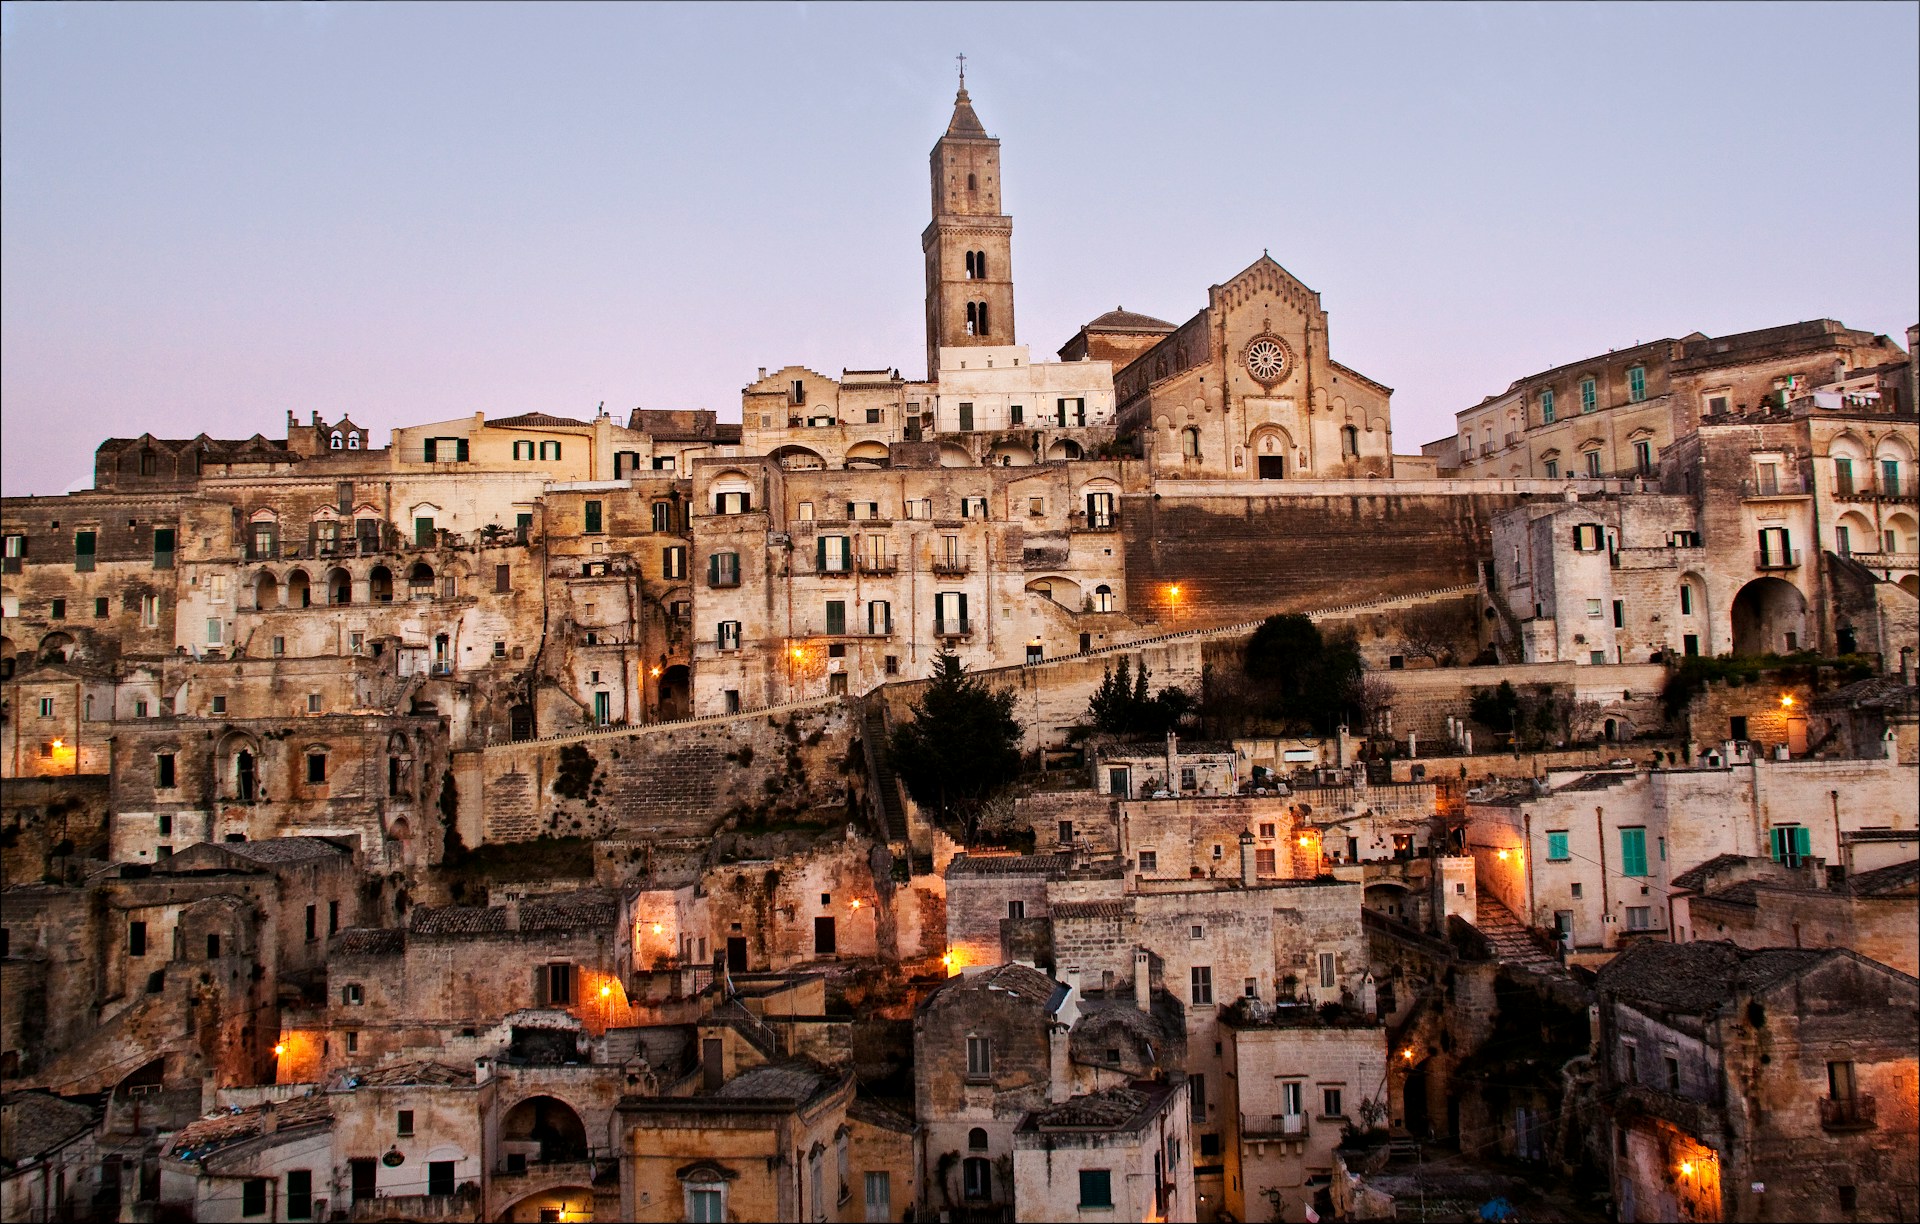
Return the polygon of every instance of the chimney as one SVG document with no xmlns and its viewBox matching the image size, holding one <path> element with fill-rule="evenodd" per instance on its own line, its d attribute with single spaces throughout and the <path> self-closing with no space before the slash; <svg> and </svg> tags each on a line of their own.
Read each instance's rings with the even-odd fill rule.
<svg viewBox="0 0 1920 1224">
<path fill-rule="evenodd" d="M 1244 887 L 1252 888 L 1257 884 L 1256 859 L 1254 845 L 1255 840 L 1250 831 L 1243 831 L 1239 836 L 1241 881 Z"/>
<path fill-rule="evenodd" d="M 501 907 L 504 912 L 505 929 L 518 932 L 521 928 L 520 898 L 516 895 L 505 898 Z"/>
<path fill-rule="evenodd" d="M 1150 960 L 1148 950 L 1136 947 L 1133 956 L 1133 985 L 1136 1007 L 1143 1012 L 1151 1012 L 1150 983 Z"/>
<path fill-rule="evenodd" d="M 1049 1050 L 1049 1074 L 1048 1097 L 1050 1103 L 1058 1104 L 1067 1100 L 1073 1095 L 1073 1088 L 1070 1055 L 1070 1027 L 1065 1024 L 1056 1023 L 1048 1025 Z"/>
<path fill-rule="evenodd" d="M 259 1121 L 259 1134 L 263 1136 L 276 1133 L 278 1124 L 275 1104 L 269 1100 L 261 1106 Z"/>
<path fill-rule="evenodd" d="M 1081 971 L 1079 965 L 1071 965 L 1066 968 L 1065 975 L 1065 984 L 1073 996 L 1079 998 L 1081 991 Z"/>
<path fill-rule="evenodd" d="M 757 380 L 764 380 L 767 375 L 767 367 L 759 367 L 758 369 Z"/>
</svg>

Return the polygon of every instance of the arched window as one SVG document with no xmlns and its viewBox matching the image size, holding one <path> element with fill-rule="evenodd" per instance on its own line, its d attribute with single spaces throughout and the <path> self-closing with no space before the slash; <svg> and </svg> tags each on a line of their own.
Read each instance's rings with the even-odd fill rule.
<svg viewBox="0 0 1920 1224">
<path fill-rule="evenodd" d="M 989 1149 L 989 1140 L 985 1128 L 974 1127 L 969 1131 L 968 1142 L 969 1151 L 984 1151 Z"/>
<path fill-rule="evenodd" d="M 977 251 L 973 253 L 974 278 L 984 280 L 987 276 L 987 263 L 985 251 Z"/>
<path fill-rule="evenodd" d="M 968 302 L 966 306 L 966 313 L 965 334 L 970 335 L 980 334 L 978 318 L 978 303 Z"/>
<path fill-rule="evenodd" d="M 1183 430 L 1181 436 L 1183 457 L 1195 459 L 1201 458 L 1200 432 L 1197 427 L 1188 427 Z"/>
<path fill-rule="evenodd" d="M 1114 608 L 1114 596 L 1110 585 L 1102 584 L 1095 587 L 1093 595 L 1093 612 L 1112 612 Z"/>
<path fill-rule="evenodd" d="M 977 190 L 977 180 L 975 174 L 969 173 L 967 177 L 967 188 L 970 192 Z"/>
<path fill-rule="evenodd" d="M 1359 431 L 1357 427 L 1348 424 L 1341 429 L 1343 458 L 1357 458 L 1359 453 Z"/>
<path fill-rule="evenodd" d="M 977 334 L 984 336 L 990 334 L 988 311 L 988 305 L 984 300 L 976 303 L 977 309 L 978 329 Z"/>
<path fill-rule="evenodd" d="M 336 430 L 330 434 L 330 448 L 334 450 L 339 450 L 343 448 L 343 436 L 341 432 Z"/>
<path fill-rule="evenodd" d="M 963 258 L 965 279 L 976 279 L 975 266 L 975 253 L 971 251 L 966 251 Z"/>
</svg>

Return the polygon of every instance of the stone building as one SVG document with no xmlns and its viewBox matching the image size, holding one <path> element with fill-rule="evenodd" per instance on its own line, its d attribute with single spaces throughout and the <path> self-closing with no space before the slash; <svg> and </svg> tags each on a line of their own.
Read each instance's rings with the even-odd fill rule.
<svg viewBox="0 0 1920 1224">
<path fill-rule="evenodd" d="M 101 870 L 82 886 L 15 885 L 0 893 L 0 915 L 4 920 L 8 988 L 0 1023 L 8 1078 L 61 1091 L 106 1091 L 143 1097 L 157 1118 L 176 1106 L 197 1113 L 203 1079 L 222 1085 L 272 1082 L 280 1010 L 302 1004 L 323 986 L 329 936 L 366 917 L 360 873 L 349 848 L 320 838 L 287 838 L 242 844 L 202 843 L 154 864 L 130 864 Z"/>
<path fill-rule="evenodd" d="M 1833 320 L 1822 319 L 1715 338 L 1697 332 L 1680 339 L 1660 339 L 1588 358 L 1515 380 L 1507 390 L 1457 414 L 1457 436 L 1424 446 L 1422 451 L 1439 459 L 1441 472 L 1468 478 L 1652 477 L 1660 470 L 1662 451 L 1703 424 L 1721 424 L 1784 407 L 1808 388 L 1845 380 L 1865 384 L 1884 409 L 1912 415 L 1916 405 L 1899 402 L 1907 356 L 1890 338 L 1847 328 Z"/>
<path fill-rule="evenodd" d="M 1195 1218 L 1184 1084 L 1144 1081 L 1079 1095 L 1030 1113 L 1014 1133 L 1013 1178 L 1018 1190 L 1014 1219 L 1024 1221 L 1108 1220 L 1170 1221 Z"/>
<path fill-rule="evenodd" d="M 1765 759 L 1740 755 L 1713 766 L 1551 775 L 1541 792 L 1468 799 L 1466 839 L 1481 896 L 1493 898 L 1528 926 L 1552 932 L 1572 958 L 1603 959 L 1631 943 L 1675 936 L 1670 907 L 1675 878 L 1721 855 L 1767 856 L 1792 865 L 1811 858 L 1842 865 L 1852 837 L 1869 830 L 1914 831 L 1917 823 L 1913 799 L 1920 777 L 1913 766 L 1886 760 Z"/>
<path fill-rule="evenodd" d="M 1864 871 L 1829 870 L 1824 861 L 1808 857 L 1790 865 L 1779 858 L 1722 855 L 1674 878 L 1671 902 L 1674 941 L 1728 941 L 1745 948 L 1792 947 L 1847 948 L 1909 975 L 1920 973 L 1920 923 L 1915 916 L 1916 898 L 1920 898 L 1920 859 Z"/>
<path fill-rule="evenodd" d="M 1886 1219 L 1906 1213 L 1920 1191 L 1912 1160 L 1917 1128 L 1913 1093 L 1919 988 L 1913 977 L 1843 949 L 1743 949 L 1727 943 L 1638 944 L 1603 969 L 1598 976 L 1601 1096 L 1613 1144 L 1612 1189 L 1621 1220 Z"/>
<path fill-rule="evenodd" d="M 1392 475 L 1390 389 L 1331 359 L 1327 316 L 1317 295 L 1265 254 L 1224 284 L 1210 287 L 1207 307 L 1114 373 L 1118 434 L 1132 441 L 1157 477 L 1212 480 L 1387 477 Z"/>
</svg>

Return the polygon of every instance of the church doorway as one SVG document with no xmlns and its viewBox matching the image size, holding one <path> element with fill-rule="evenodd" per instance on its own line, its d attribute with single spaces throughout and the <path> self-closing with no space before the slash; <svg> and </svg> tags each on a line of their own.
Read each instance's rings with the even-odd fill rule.
<svg viewBox="0 0 1920 1224">
<path fill-rule="evenodd" d="M 1264 480 L 1285 478 L 1285 457 L 1280 455 L 1262 455 L 1257 458 L 1258 468 L 1258 478 Z"/>
</svg>

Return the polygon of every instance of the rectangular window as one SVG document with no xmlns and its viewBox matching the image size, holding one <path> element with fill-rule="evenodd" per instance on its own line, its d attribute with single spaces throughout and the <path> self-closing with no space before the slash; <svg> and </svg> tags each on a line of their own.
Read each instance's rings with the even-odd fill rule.
<svg viewBox="0 0 1920 1224">
<path fill-rule="evenodd" d="M 1770 462 L 1763 462 L 1758 464 L 1757 492 L 1765 497 L 1779 493 L 1779 464 Z"/>
<path fill-rule="evenodd" d="M 992 1060 L 991 1039 L 983 1036 L 968 1036 L 967 1041 L 967 1074 L 969 1078 L 986 1078 L 992 1075 Z"/>
<path fill-rule="evenodd" d="M 697 1224 L 723 1224 L 726 1218 L 724 1204 L 724 1192 L 722 1188 L 705 1185 L 690 1185 L 686 1190 L 686 1219 Z"/>
<path fill-rule="evenodd" d="M 868 606 L 868 634 L 883 636 L 892 632 L 890 601 L 869 601 Z"/>
<path fill-rule="evenodd" d="M 55 704 L 54 698 L 48 697 L 39 698 L 39 715 L 43 718 L 50 718 L 54 716 Z"/>
<path fill-rule="evenodd" d="M 736 651 L 740 649 L 741 635 L 741 623 L 737 621 L 723 621 L 718 623 L 716 636 L 717 648 L 721 651 Z"/>
<path fill-rule="evenodd" d="M 1554 423 L 1555 418 L 1555 393 L 1551 390 L 1542 390 L 1539 399 L 1542 424 Z"/>
<path fill-rule="evenodd" d="M 1322 1089 L 1323 1097 L 1322 1117 L 1339 1117 L 1344 1115 L 1343 1091 L 1341 1088 L 1330 1087 Z"/>
<path fill-rule="evenodd" d="M 291 1220 L 301 1220 L 309 1218 L 312 1213 L 312 1186 L 313 1176 L 311 1170 L 290 1170 L 285 1177 L 285 1214 Z"/>
<path fill-rule="evenodd" d="M 735 552 L 717 552 L 709 556 L 709 586 L 717 588 L 740 586 L 739 556 Z"/>
<path fill-rule="evenodd" d="M 1271 877 L 1277 875 L 1277 865 L 1276 850 L 1269 848 L 1255 850 L 1256 866 L 1256 876 Z"/>
<path fill-rule="evenodd" d="M 851 568 L 851 557 L 850 538 L 845 536 L 821 536 L 816 539 L 816 557 L 817 571 L 821 573 L 848 573 Z"/>
<path fill-rule="evenodd" d="M 967 594 L 959 592 L 940 592 L 935 595 L 935 632 L 939 635 L 960 635 L 968 633 L 970 628 L 967 613 Z"/>
<path fill-rule="evenodd" d="M 432 1196 L 452 1196 L 456 1190 L 456 1162 L 449 1160 L 428 1162 L 428 1194 Z"/>
<path fill-rule="evenodd" d="M 1547 460 L 1544 464 L 1544 474 L 1547 479 L 1557 479 L 1559 476 L 1559 465 L 1557 460 Z"/>
<path fill-rule="evenodd" d="M 1777 825 L 1770 830 L 1770 843 L 1771 857 L 1789 867 L 1797 866 L 1811 856 L 1810 828 L 1798 825 Z"/>
<path fill-rule="evenodd" d="M 75 556 L 75 569 L 82 572 L 95 570 L 95 560 L 97 533 L 93 531 L 76 531 L 74 536 Z"/>
<path fill-rule="evenodd" d="M 128 956 L 133 957 L 145 957 L 147 950 L 147 923 L 142 920 L 131 920 L 128 925 Z"/>
<path fill-rule="evenodd" d="M 1881 491 L 1884 496 L 1896 498 L 1902 496 L 1901 489 L 1900 464 L 1897 459 L 1882 459 L 1881 463 L 1882 487 Z"/>
<path fill-rule="evenodd" d="M 109 614 L 109 600 L 104 597 L 99 597 L 94 600 L 94 616 L 97 618 L 106 618 Z"/>
<path fill-rule="evenodd" d="M 246 1179 L 242 1182 L 241 1193 L 241 1213 L 243 1217 L 260 1216 L 266 1214 L 268 1194 L 267 1179 L 255 1177 Z"/>
<path fill-rule="evenodd" d="M 583 518 L 583 531 L 587 534 L 599 534 L 603 532 L 603 503 L 598 500 L 589 500 L 584 503 Z"/>
<path fill-rule="evenodd" d="M 1601 454 L 1598 450 L 1585 452 L 1584 456 L 1587 477 L 1598 478 L 1602 475 L 1601 460 Z"/>
<path fill-rule="evenodd" d="M 4 572 L 17 573 L 22 571 L 26 554 L 26 536 L 18 534 L 9 534 L 4 537 Z"/>
<path fill-rule="evenodd" d="M 1638 440 L 1633 443 L 1637 472 L 1641 475 L 1648 475 L 1652 472 L 1653 460 L 1651 442 L 1647 440 Z"/>
<path fill-rule="evenodd" d="M 1646 833 L 1643 826 L 1620 829 L 1621 861 L 1621 873 L 1628 876 L 1643 877 L 1648 876 L 1648 864 L 1646 850 Z"/>
<path fill-rule="evenodd" d="M 1138 855 L 1139 869 L 1142 873 L 1152 873 L 1157 871 L 1157 850 L 1141 850 Z"/>
<path fill-rule="evenodd" d="M 1586 599 L 1586 615 L 1590 618 L 1600 618 L 1603 613 L 1602 600 L 1595 598 Z"/>
<path fill-rule="evenodd" d="M 1638 907 L 1629 906 L 1626 911 L 1627 919 L 1627 929 L 1635 931 L 1643 931 L 1649 929 L 1651 925 L 1651 908 L 1642 906 Z"/>
<path fill-rule="evenodd" d="M 1692 588 L 1684 583 L 1680 588 L 1680 610 L 1682 615 L 1691 615 L 1693 611 L 1693 595 Z"/>
<path fill-rule="evenodd" d="M 1211 966 L 1193 966 L 1190 971 L 1191 1003 L 1196 1006 L 1209 1005 L 1213 1002 Z"/>
<path fill-rule="evenodd" d="M 721 515 L 735 515 L 747 513 L 751 510 L 751 496 L 749 492 L 716 492 L 714 499 L 715 513 Z"/>
<path fill-rule="evenodd" d="M 1584 415 L 1594 412 L 1597 407 L 1597 385 L 1595 379 L 1587 378 L 1580 381 L 1580 390 L 1581 410 Z"/>
<path fill-rule="evenodd" d="M 826 601 L 825 610 L 826 630 L 827 635 L 844 635 L 846 631 L 846 606 L 843 600 Z"/>
<path fill-rule="evenodd" d="M 155 528 L 153 539 L 153 547 L 154 551 L 153 568 L 159 570 L 169 570 L 174 568 L 176 532 L 171 528 Z"/>
<path fill-rule="evenodd" d="M 1109 1208 L 1113 1206 L 1111 1191 L 1111 1171 L 1106 1169 L 1082 1169 L 1079 1173 L 1080 1196 L 1078 1206 L 1083 1209 L 1090 1208 Z"/>
<path fill-rule="evenodd" d="M 1322 952 L 1318 954 L 1319 981 L 1322 989 L 1333 989 L 1337 984 L 1336 968 L 1337 970 L 1336 954 L 1332 952 Z"/>
<path fill-rule="evenodd" d="M 1583 552 L 1600 551 L 1605 543 L 1601 525 L 1590 523 L 1574 524 L 1573 539 L 1575 550 Z"/>
<path fill-rule="evenodd" d="M 575 969 L 572 963 L 551 963 L 543 966 L 545 1003 L 564 1006 L 574 1003 L 574 989 Z"/>
<path fill-rule="evenodd" d="M 1025 917 L 1023 900 L 1013 900 L 1008 902 L 1008 915 L 1009 919 L 1019 920 Z"/>
<path fill-rule="evenodd" d="M 664 533 L 671 532 L 673 528 L 673 507 L 671 502 L 658 501 L 653 503 L 651 508 L 652 520 L 652 530 L 657 533 Z"/>
<path fill-rule="evenodd" d="M 958 431 L 967 432 L 973 430 L 974 426 L 973 411 L 975 406 L 969 402 L 963 402 L 958 405 Z"/>
<path fill-rule="evenodd" d="M 1547 858 L 1548 862 L 1564 862 L 1570 860 L 1568 831 L 1548 831 L 1547 836 L 1548 841 Z"/>
<path fill-rule="evenodd" d="M 227 699 L 225 695 L 215 695 L 211 697 L 210 706 L 211 713 L 220 714 L 227 712 Z"/>
<path fill-rule="evenodd" d="M 671 546 L 662 549 L 662 578 L 671 580 L 684 579 L 686 564 L 686 546 Z"/>
<path fill-rule="evenodd" d="M 1297 1117 L 1304 1113 L 1304 1097 L 1303 1084 L 1297 1081 L 1287 1081 L 1282 1083 L 1282 1112 L 1284 1116 Z"/>
<path fill-rule="evenodd" d="M 1628 376 L 1629 401 L 1635 403 L 1644 401 L 1647 395 L 1646 386 L 1646 370 L 1642 367 L 1636 366 L 1629 369 Z"/>
<path fill-rule="evenodd" d="M 1206 1124 L 1208 1113 L 1207 1108 L 1206 1079 L 1204 1074 L 1189 1074 L 1188 1083 L 1190 1092 L 1189 1113 L 1190 1122 L 1202 1125 Z"/>
<path fill-rule="evenodd" d="M 307 781 L 311 784 L 318 784 L 325 783 L 327 775 L 327 756 L 323 753 L 308 753 L 306 759 Z"/>
<path fill-rule="evenodd" d="M 64 619 L 66 615 L 66 598 L 52 598 L 49 604 L 49 619 L 57 620 Z"/>
<path fill-rule="evenodd" d="M 1024 406 L 1015 404 L 1010 406 L 1010 415 L 1009 419 L 1010 425 L 1017 426 L 1024 424 Z"/>
<path fill-rule="evenodd" d="M 540 460 L 559 460 L 562 456 L 562 444 L 558 441 L 541 441 L 539 444 Z M 465 449 L 463 440 L 462 451 L 459 458 L 466 459 Z"/>
<path fill-rule="evenodd" d="M 865 1220 L 872 1224 L 886 1224 L 892 1219 L 890 1203 L 890 1176 L 887 1171 L 865 1173 Z"/>
<path fill-rule="evenodd" d="M 160 789 L 170 789 L 176 786 L 176 756 L 172 753 L 161 753 L 156 757 L 156 787 Z"/>
<path fill-rule="evenodd" d="M 218 647 L 224 645 L 224 624 L 219 618 L 208 618 L 206 622 L 206 644 L 210 647 Z"/>
<path fill-rule="evenodd" d="M 1613 626 L 1618 629 L 1624 627 L 1624 601 L 1615 599 L 1612 603 L 1612 616 Z"/>
</svg>

